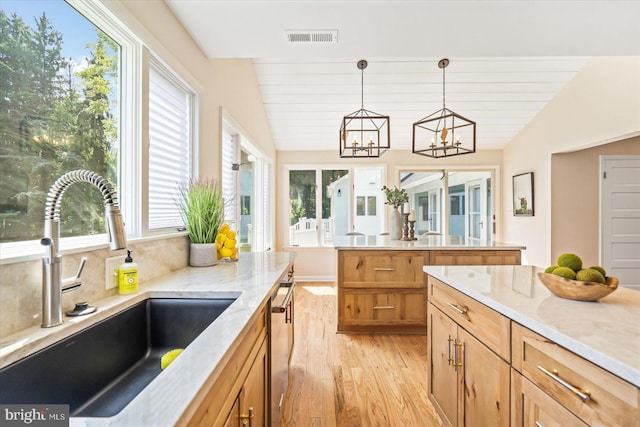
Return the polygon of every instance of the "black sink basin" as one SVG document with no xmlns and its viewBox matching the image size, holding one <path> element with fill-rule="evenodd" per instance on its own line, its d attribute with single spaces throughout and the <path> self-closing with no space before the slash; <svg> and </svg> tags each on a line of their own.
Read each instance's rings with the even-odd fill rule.
<svg viewBox="0 0 640 427">
<path fill-rule="evenodd" d="M 106 417 L 115 415 L 121 410 L 161 372 L 160 359 L 163 354 L 175 348 L 185 348 L 191 342 L 227 308 L 236 300 L 231 298 L 198 299 L 175 299 L 151 298 L 137 304 L 76 334 L 0 370 L 0 404 L 69 404 L 71 416 L 96 417 Z"/>
</svg>

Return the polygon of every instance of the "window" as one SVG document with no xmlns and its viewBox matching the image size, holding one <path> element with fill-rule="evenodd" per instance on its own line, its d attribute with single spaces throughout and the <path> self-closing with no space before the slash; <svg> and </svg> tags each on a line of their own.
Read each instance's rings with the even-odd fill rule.
<svg viewBox="0 0 640 427">
<path fill-rule="evenodd" d="M 408 191 L 410 203 L 417 214 L 415 228 L 417 234 L 433 231 L 455 236 L 474 237 L 488 240 L 492 240 L 492 227 L 488 226 L 492 217 L 493 203 L 491 192 L 492 170 L 468 171 L 443 171 L 433 171 L 401 172 L 401 187 Z"/>
<path fill-rule="evenodd" d="M 373 196 L 356 196 L 356 216 L 376 216 L 377 206 L 377 197 Z"/>
<path fill-rule="evenodd" d="M 149 193 L 148 201 L 149 205 L 148 229 L 154 230 L 172 227 L 177 228 L 183 224 L 176 202 L 179 197 L 181 187 L 188 184 L 191 173 L 192 115 L 194 94 L 168 70 L 156 61 L 151 61 L 149 73 Z"/>
<path fill-rule="evenodd" d="M 41 239 L 46 193 L 56 179 L 72 169 L 88 169 L 102 176 L 118 187 L 118 161 L 120 154 L 121 103 L 119 97 L 121 90 L 122 46 L 65 2 L 29 2 L 5 0 L 0 11 L 0 32 L 3 38 L 0 48 L 3 66 L 0 75 L 2 97 L 0 104 L 0 243 Z M 64 207 L 61 211 L 61 236 L 81 236 L 105 233 L 102 197 L 99 191 L 84 183 L 71 186 L 65 193 Z"/>
<path fill-rule="evenodd" d="M 383 218 L 381 214 L 384 199 L 381 195 L 383 169 L 379 167 L 344 169 L 320 168 L 305 169 L 291 168 L 288 173 L 289 205 L 289 228 L 288 243 L 293 246 L 317 246 L 330 245 L 334 235 L 342 235 L 354 231 L 369 235 L 381 233 L 383 226 Z"/>
<path fill-rule="evenodd" d="M 272 168 L 270 160 L 246 138 L 240 127 L 223 111 L 222 149 L 221 156 L 221 173 L 222 191 L 225 202 L 225 220 L 237 233 L 241 251 L 263 251 L 272 249 L 272 217 Z"/>
<path fill-rule="evenodd" d="M 55 0 L 44 2 L 4 0 L 0 12 L 0 56 L 5 67 L 0 67 L 0 197 L 0 256 L 4 258 L 41 253 L 39 240 L 42 236 L 44 205 L 47 191 L 57 178 L 73 169 L 88 169 L 106 178 L 117 190 L 128 236 L 138 237 L 147 234 L 147 230 L 175 229 L 181 225 L 175 204 L 175 190 L 192 175 L 192 154 L 196 96 L 189 86 L 151 52 L 143 56 L 144 45 L 100 2 L 85 0 Z M 103 203 L 100 191 L 85 183 L 79 183 L 66 189 L 61 216 L 61 234 L 64 248 L 82 248 L 97 242 L 104 243 L 104 235 L 92 240 L 92 235 L 105 233 Z M 143 104 L 147 94 L 141 97 L 142 71 L 149 69 L 148 94 L 149 104 Z M 148 134 L 149 138 L 148 150 L 138 136 Z M 143 124 L 139 119 L 148 109 L 149 121 Z"/>
</svg>

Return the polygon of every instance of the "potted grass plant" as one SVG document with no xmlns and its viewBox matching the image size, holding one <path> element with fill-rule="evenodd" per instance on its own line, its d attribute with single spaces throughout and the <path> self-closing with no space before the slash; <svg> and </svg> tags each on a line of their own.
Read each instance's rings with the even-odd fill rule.
<svg viewBox="0 0 640 427">
<path fill-rule="evenodd" d="M 217 260 L 215 239 L 224 217 L 224 201 L 221 186 L 213 179 L 198 179 L 191 181 L 180 189 L 180 196 L 178 202 L 178 206 L 190 240 L 190 251 L 189 262 L 191 266 L 210 266 L 216 264 Z"/>
</svg>

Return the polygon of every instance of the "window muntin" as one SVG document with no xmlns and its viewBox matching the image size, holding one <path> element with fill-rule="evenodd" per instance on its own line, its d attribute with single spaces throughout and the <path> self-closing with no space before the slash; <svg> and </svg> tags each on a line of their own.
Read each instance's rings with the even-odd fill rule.
<svg viewBox="0 0 640 427">
<path fill-rule="evenodd" d="M 0 54 L 5 65 L 0 75 L 3 97 L 0 101 L 0 169 L 2 173 L 0 184 L 0 243 L 29 241 L 42 237 L 44 203 L 48 189 L 58 177 L 73 169 L 89 169 L 108 179 L 117 189 L 120 124 L 120 95 L 122 61 L 121 46 L 65 2 L 29 2 L 5 1 L 0 12 L 0 32 L 3 38 Z M 100 192 L 82 183 L 70 187 L 65 193 L 64 207 L 61 211 L 61 235 L 65 237 L 104 234 L 104 209 Z"/>
</svg>

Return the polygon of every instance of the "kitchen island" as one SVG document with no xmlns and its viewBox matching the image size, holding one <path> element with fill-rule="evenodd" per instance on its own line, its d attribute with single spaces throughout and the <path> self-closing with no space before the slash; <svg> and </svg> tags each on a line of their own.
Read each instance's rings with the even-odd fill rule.
<svg viewBox="0 0 640 427">
<path fill-rule="evenodd" d="M 425 265 L 508 265 L 521 263 L 521 251 L 524 246 L 453 236 L 429 235 L 420 237 L 415 241 L 392 240 L 387 236 L 334 236 L 334 246 L 337 250 L 338 316 L 338 332 L 379 332 L 426 333 L 426 279 L 422 270 Z"/>
<path fill-rule="evenodd" d="M 2 339 L 0 350 L 0 368 L 57 342 L 148 298 L 232 298 L 237 299 L 213 323 L 202 332 L 166 370 L 161 373 L 118 414 L 107 418 L 89 418 L 71 417 L 70 424 L 74 426 L 87 425 L 95 426 L 200 425 L 206 417 L 224 420 L 231 407 L 226 407 L 227 402 L 211 402 L 211 395 L 219 400 L 231 399 L 231 405 L 242 382 L 236 379 L 240 374 L 247 375 L 243 362 L 236 355 L 246 347 L 246 354 L 254 358 L 268 347 L 265 342 L 267 317 L 265 311 L 273 292 L 292 266 L 295 253 L 241 253 L 238 262 L 224 263 L 202 268 L 186 268 L 144 284 L 138 293 L 130 295 L 115 295 L 104 300 L 89 302 L 98 307 L 98 311 L 90 315 L 74 318 L 65 317 L 65 324 L 55 328 L 30 328 Z M 209 391 L 215 386 L 217 391 L 227 388 L 231 391 L 219 397 Z M 218 404 L 227 410 L 223 415 L 209 409 Z M 255 345 L 248 338 L 254 339 Z"/>
<path fill-rule="evenodd" d="M 597 302 L 572 301 L 552 295 L 539 280 L 537 274 L 544 269 L 532 266 L 425 266 L 424 271 L 428 276 L 429 362 L 430 366 L 429 397 L 442 417 L 455 425 L 460 417 L 472 419 L 481 417 L 494 425 L 511 426 L 532 425 L 640 425 L 640 329 L 640 292 L 622 288 Z M 472 395 L 463 391 L 473 389 Z"/>
</svg>

